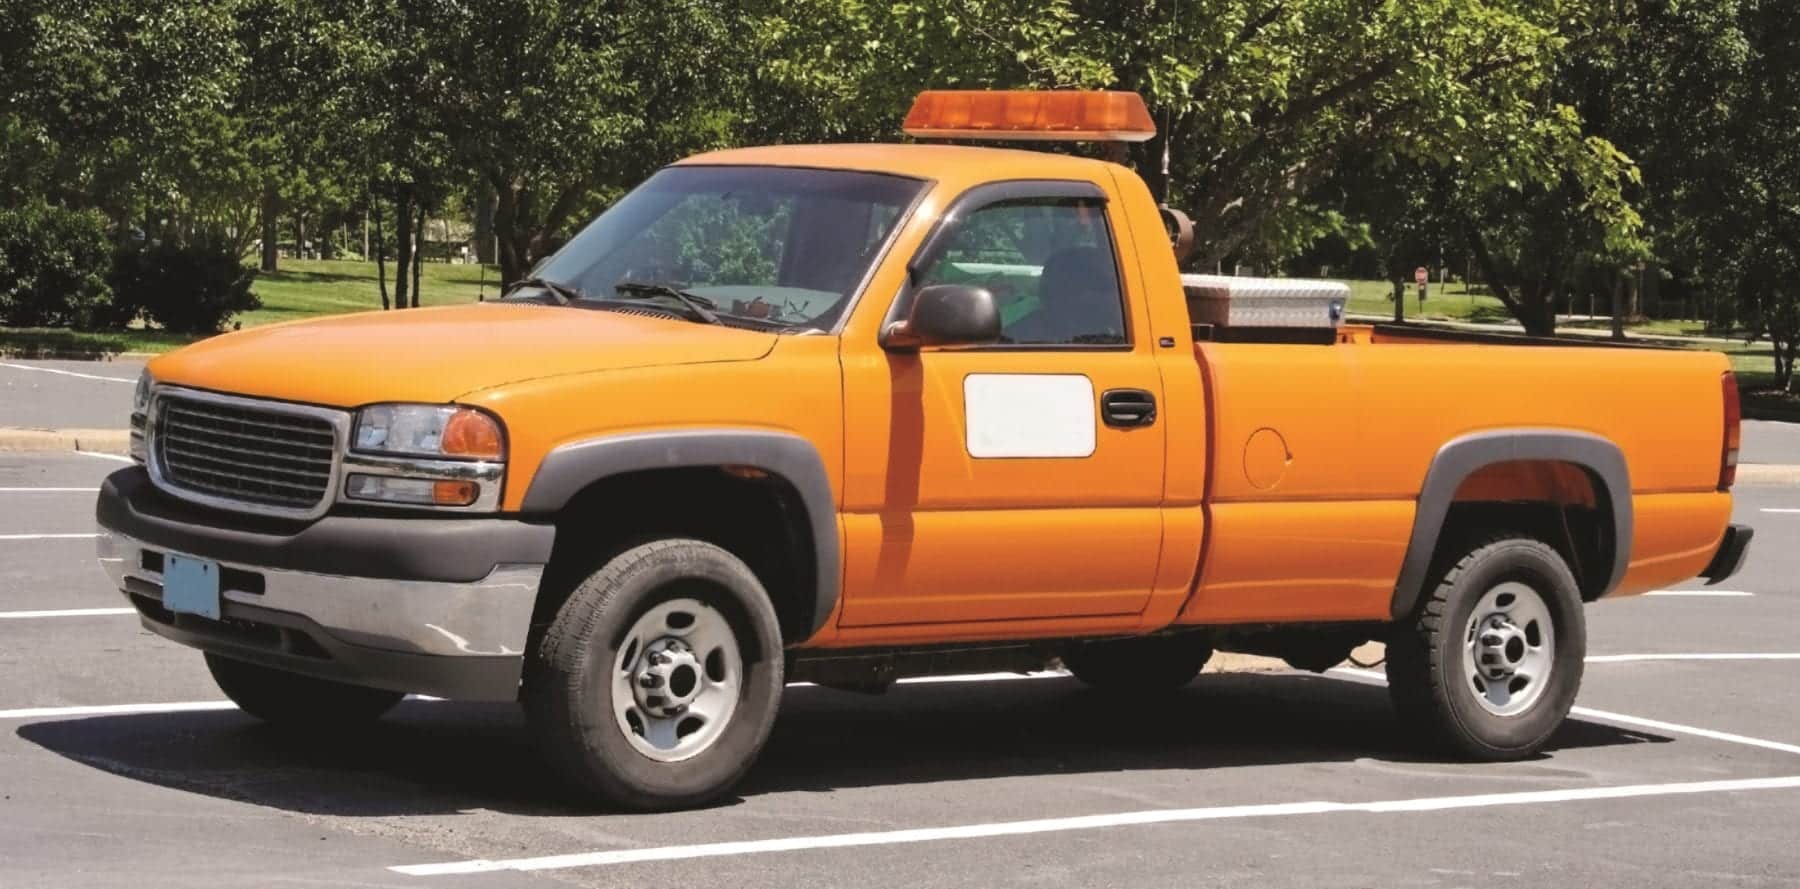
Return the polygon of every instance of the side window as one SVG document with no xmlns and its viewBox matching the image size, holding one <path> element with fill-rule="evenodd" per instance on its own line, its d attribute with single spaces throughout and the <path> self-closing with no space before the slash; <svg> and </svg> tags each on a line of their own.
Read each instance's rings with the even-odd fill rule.
<svg viewBox="0 0 1800 889">
<path fill-rule="evenodd" d="M 1114 249 L 1107 224 L 1104 202 L 1085 198 L 1033 198 L 998 202 L 983 207 L 964 217 L 938 259 L 921 275 L 920 284 L 962 283 L 986 287 L 994 294 L 1002 309 L 1002 344 L 1033 345 L 1111 345 L 1128 343 Z"/>
</svg>

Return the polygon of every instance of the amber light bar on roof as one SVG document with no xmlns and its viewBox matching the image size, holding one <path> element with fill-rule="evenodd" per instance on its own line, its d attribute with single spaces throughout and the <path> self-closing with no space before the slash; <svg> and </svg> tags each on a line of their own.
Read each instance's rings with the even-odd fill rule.
<svg viewBox="0 0 1800 889">
<path fill-rule="evenodd" d="M 968 139 L 1142 142 L 1154 136 L 1156 130 L 1142 97 L 1131 91 L 980 91 L 930 90 L 920 94 L 905 119 L 902 131 L 915 137 Z"/>
</svg>

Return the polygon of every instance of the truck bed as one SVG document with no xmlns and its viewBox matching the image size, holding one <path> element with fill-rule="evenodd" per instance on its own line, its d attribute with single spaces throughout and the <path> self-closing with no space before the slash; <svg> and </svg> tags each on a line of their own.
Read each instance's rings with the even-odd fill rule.
<svg viewBox="0 0 1800 889">
<path fill-rule="evenodd" d="M 1386 619 L 1426 474 L 1439 450 L 1456 439 L 1490 430 L 1556 429 L 1593 434 L 1616 444 L 1626 458 L 1635 517 L 1627 573 L 1614 594 L 1636 594 L 1704 571 L 1729 515 L 1730 497 L 1716 490 L 1724 423 L 1719 381 L 1730 365 L 1716 353 L 1531 339 L 1382 325 L 1340 328 L 1329 344 L 1198 341 L 1193 345 L 1208 397 L 1208 542 L 1200 582 L 1180 619 L 1187 623 Z M 1520 466 L 1501 484 L 1480 480 L 1458 499 L 1525 496 L 1536 491 L 1571 501 L 1593 498 L 1583 475 L 1564 466 Z M 1272 564 L 1271 547 L 1290 556 Z"/>
</svg>

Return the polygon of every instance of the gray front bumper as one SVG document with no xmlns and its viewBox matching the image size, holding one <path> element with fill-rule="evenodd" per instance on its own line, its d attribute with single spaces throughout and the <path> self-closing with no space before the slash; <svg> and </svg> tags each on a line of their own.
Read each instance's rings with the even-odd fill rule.
<svg viewBox="0 0 1800 889">
<path fill-rule="evenodd" d="M 169 638 L 211 652 L 328 679 L 457 699 L 513 700 L 516 696 L 533 606 L 543 565 L 500 564 L 484 579 L 467 583 L 386 579 L 320 574 L 222 561 L 221 621 L 171 612 L 161 606 L 161 563 L 171 551 L 101 526 L 98 555 L 110 577 L 140 613 L 145 627 Z"/>
</svg>

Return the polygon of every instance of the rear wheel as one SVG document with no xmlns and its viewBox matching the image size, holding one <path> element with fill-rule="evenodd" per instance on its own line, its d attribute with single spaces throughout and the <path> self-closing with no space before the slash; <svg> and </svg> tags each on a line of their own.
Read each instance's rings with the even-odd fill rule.
<svg viewBox="0 0 1800 889">
<path fill-rule="evenodd" d="M 1160 636 L 1073 642 L 1063 653 L 1062 661 L 1074 676 L 1086 684 L 1112 690 L 1148 693 L 1165 691 L 1186 685 L 1198 675 L 1213 653 L 1211 646 L 1190 635 Z"/>
<path fill-rule="evenodd" d="M 1507 760 L 1530 756 L 1540 750 L 1571 709 L 1581 681 L 1586 644 L 1583 605 L 1574 577 L 1556 550 L 1539 540 L 1497 534 L 1478 541 L 1446 568 L 1410 623 L 1396 632 L 1387 649 L 1388 688 L 1397 710 L 1409 727 L 1450 751 L 1478 760 Z"/>
<path fill-rule="evenodd" d="M 220 689 L 246 713 L 272 724 L 301 728 L 326 728 L 371 722 L 383 715 L 405 697 L 403 693 L 318 679 L 208 653 L 205 657 L 208 668 Z"/>
<path fill-rule="evenodd" d="M 712 543 L 672 538 L 635 547 L 612 559 L 579 585 L 558 612 L 538 648 L 524 694 L 531 729 L 551 762 L 584 797 L 636 810 L 669 809 L 701 805 L 727 792 L 751 766 L 772 728 L 783 685 L 783 658 L 778 619 L 760 582 L 741 560 Z"/>
</svg>

